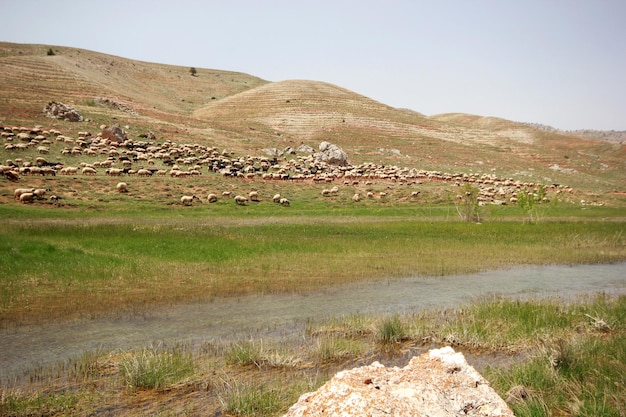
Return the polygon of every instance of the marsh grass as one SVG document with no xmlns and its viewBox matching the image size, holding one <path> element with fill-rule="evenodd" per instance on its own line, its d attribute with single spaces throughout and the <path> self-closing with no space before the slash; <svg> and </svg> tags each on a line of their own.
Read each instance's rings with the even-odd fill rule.
<svg viewBox="0 0 626 417">
<path fill-rule="evenodd" d="M 72 415 L 75 408 L 79 402 L 80 394 L 75 392 L 51 393 L 37 393 L 28 395 L 24 395 L 17 391 L 10 391 L 0 390 L 0 415 L 5 416 L 58 415 Z"/>
<path fill-rule="evenodd" d="M 317 373 L 313 374 L 297 370 L 286 375 L 283 371 L 277 373 L 259 370 L 261 374 L 250 380 L 243 378 L 236 378 L 230 375 L 225 375 L 216 381 L 215 389 L 221 408 L 221 412 L 229 415 L 240 416 L 276 416 L 284 414 L 291 405 L 296 402 L 302 393 L 313 391 L 320 387 L 327 380 Z"/>
<path fill-rule="evenodd" d="M 595 333 L 568 339 L 561 339 L 537 349 L 529 360 L 515 365 L 508 369 L 489 369 L 485 375 L 504 398 L 509 398 L 509 402 L 516 416 L 528 416 L 545 415 L 560 409 L 566 415 L 587 416 L 621 416 L 626 412 L 626 400 L 623 395 L 626 389 L 626 382 L 623 377 L 626 373 L 626 338 L 623 334 L 608 339 L 600 337 Z M 530 393 L 526 398 L 516 398 L 508 394 L 515 387 L 523 387 L 524 391 Z"/>
<path fill-rule="evenodd" d="M 408 333 L 406 323 L 401 319 L 399 315 L 392 315 L 392 316 L 384 318 L 380 323 L 377 330 L 377 341 L 383 345 L 389 345 L 403 341 L 408 338 Z"/>
<path fill-rule="evenodd" d="M 462 308 L 382 316 L 362 314 L 308 321 L 303 335 L 277 347 L 264 340 L 250 338 L 226 344 L 180 344 L 170 348 L 160 345 L 136 351 L 106 352 L 101 349 L 83 354 L 48 371 L 42 370 L 29 382 L 30 391 L 3 389 L 0 405 L 3 415 L 27 416 L 52 414 L 95 415 L 100 411 L 114 409 L 122 415 L 136 413 L 141 400 L 156 404 L 153 409 L 165 415 L 177 415 L 184 408 L 211 415 L 222 413 L 241 416 L 280 415 L 304 392 L 314 391 L 334 373 L 353 364 L 370 363 L 375 360 L 405 363 L 407 354 L 418 354 L 432 346 L 454 345 L 457 350 L 471 354 L 485 353 L 502 355 L 513 354 L 514 360 L 488 366 L 482 373 L 519 416 L 556 415 L 605 416 L 622 415 L 626 406 L 624 397 L 626 366 L 626 296 L 616 297 L 599 294 L 565 303 L 557 299 L 523 300 L 488 297 Z M 381 344 L 381 340 L 399 341 L 388 344 Z"/>
<path fill-rule="evenodd" d="M 357 357 L 364 349 L 363 344 L 358 340 L 351 339 L 331 334 L 318 337 L 315 342 L 315 353 L 316 361 L 321 364 L 343 360 Z"/>
<path fill-rule="evenodd" d="M 623 223 L 585 222 L 543 222 L 540 226 L 515 222 L 469 223 L 369 218 L 341 223 L 321 223 L 287 218 L 278 223 L 269 219 L 246 219 L 240 224 L 221 225 L 192 216 L 163 223 L 146 219 L 141 223 L 132 217 L 122 217 L 111 223 L 62 221 L 58 222 L 6 223 L 0 225 L 0 260 L 6 273 L 0 277 L 0 319 L 3 323 L 76 314 L 91 315 L 113 310 L 134 309 L 152 303 L 259 292 L 306 291 L 324 286 L 382 277 L 401 277 L 415 275 L 442 275 L 484 270 L 485 258 L 476 254 L 489 254 L 490 268 L 501 268 L 529 262 L 535 264 L 612 262 L 626 258 L 626 242 Z M 104 293 L 115 297 L 100 297 Z"/>
<path fill-rule="evenodd" d="M 125 381 L 125 385 L 132 390 L 143 388 L 146 389 L 154 389 L 163 388 L 181 381 L 194 375 L 195 369 L 195 363 L 193 357 L 189 354 L 176 349 L 172 351 L 168 351 L 158 348 L 145 348 L 140 351 L 130 353 L 121 361 L 120 366 L 121 372 Z"/>
</svg>

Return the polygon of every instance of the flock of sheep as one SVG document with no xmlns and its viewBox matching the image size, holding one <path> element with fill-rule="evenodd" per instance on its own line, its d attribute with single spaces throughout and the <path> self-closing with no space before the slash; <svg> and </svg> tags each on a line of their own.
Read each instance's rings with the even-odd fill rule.
<svg viewBox="0 0 626 417">
<path fill-rule="evenodd" d="M 258 191 L 251 191 L 247 196 L 239 195 L 235 195 L 233 199 L 236 204 L 241 205 L 246 205 L 248 201 L 253 201 L 257 202 L 260 201 Z M 188 206 L 192 205 L 194 200 L 202 203 L 202 199 L 195 195 L 185 195 L 181 197 L 180 201 L 182 205 Z M 272 201 L 283 206 L 290 206 L 290 201 L 279 194 L 275 194 Z M 208 203 L 214 203 L 218 201 L 218 196 L 214 193 L 210 193 L 207 197 Z M 231 197 L 231 192 L 225 190 L 222 194 L 223 197 Z M 125 189 L 126 185 L 125 183 L 118 183 L 118 190 L 121 191 L 120 186 Z"/>
<path fill-rule="evenodd" d="M 4 150 L 15 157 L 0 166 L 0 171 L 9 181 L 19 181 L 22 177 L 33 176 L 75 175 L 94 176 L 102 173 L 112 177 L 133 177 L 170 176 L 174 178 L 183 178 L 211 173 L 233 178 L 341 184 L 356 187 L 352 200 L 358 202 L 363 198 L 386 197 L 384 192 L 376 194 L 366 188 L 374 183 L 383 181 L 407 185 L 417 185 L 425 181 L 446 182 L 456 185 L 471 183 L 480 189 L 480 204 L 516 204 L 518 191 L 536 189 L 538 185 L 485 174 L 448 173 L 370 163 L 335 165 L 324 162 L 314 153 L 299 155 L 295 152 L 288 158 L 253 156 L 237 157 L 226 151 L 219 151 L 214 147 L 197 144 L 178 144 L 171 141 L 160 143 L 153 141 L 131 140 L 117 141 L 87 132 L 77 132 L 74 139 L 55 129 L 8 127 L 0 126 L 0 134 L 5 141 Z M 49 161 L 55 143 L 66 160 L 74 158 L 83 160 L 73 165 Z M 243 205 L 258 198 L 253 192 L 249 195 L 232 195 L 235 204 Z M 22 150 L 34 148 L 39 155 L 30 162 L 20 157 Z M 184 195 L 179 202 L 186 206 L 203 200 L 193 195 Z M 290 206 L 289 199 L 275 195 L 273 201 L 284 206 Z M 128 192 L 128 183 L 120 182 L 117 186 L 118 192 Z M 335 187 L 321 191 L 323 196 L 331 196 L 337 192 Z M 557 192 L 572 191 L 566 187 L 551 185 Z M 213 194 L 206 197 L 209 203 L 217 201 L 217 196 Z M 23 202 L 31 202 L 41 197 L 24 197 Z M 417 198 L 419 191 L 412 191 L 409 198 Z"/>
</svg>

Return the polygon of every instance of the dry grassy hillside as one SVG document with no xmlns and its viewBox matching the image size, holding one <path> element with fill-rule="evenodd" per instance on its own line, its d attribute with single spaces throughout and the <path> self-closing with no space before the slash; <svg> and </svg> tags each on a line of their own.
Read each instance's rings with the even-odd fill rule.
<svg viewBox="0 0 626 417">
<path fill-rule="evenodd" d="M 0 43 L 0 121 L 7 125 L 51 125 L 65 132 L 85 130 L 98 132 L 100 124 L 121 124 L 133 137 L 151 130 L 158 139 L 220 147 L 244 154 L 262 154 L 266 148 L 282 148 L 303 143 L 316 147 L 322 139 L 338 144 L 348 153 L 350 163 L 371 162 L 445 171 L 494 173 L 534 182 L 559 182 L 599 192 L 625 191 L 626 187 L 626 151 L 622 144 L 585 139 L 575 135 L 541 130 L 530 125 L 493 118 L 460 114 L 447 114 L 428 117 L 413 111 L 394 108 L 340 87 L 325 83 L 302 80 L 270 82 L 242 73 L 197 68 L 196 76 L 191 75 L 190 68 L 137 61 L 75 48 Z M 45 118 L 41 109 L 50 101 L 58 101 L 74 106 L 87 118 L 85 122 L 73 123 Z M 123 109 L 98 104 L 95 98 L 106 98 L 121 105 Z M 51 47 L 55 55 L 46 54 Z"/>
</svg>

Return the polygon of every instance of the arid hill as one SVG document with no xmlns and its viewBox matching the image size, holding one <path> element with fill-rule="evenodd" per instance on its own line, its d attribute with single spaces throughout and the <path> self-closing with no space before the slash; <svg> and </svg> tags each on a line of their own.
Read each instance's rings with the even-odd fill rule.
<svg viewBox="0 0 626 417">
<path fill-rule="evenodd" d="M 565 183 L 600 193 L 626 190 L 626 151 L 622 142 L 593 139 L 576 132 L 550 131 L 528 123 L 519 123 L 497 118 L 463 114 L 442 114 L 428 117 L 412 110 L 394 108 L 338 86 L 318 81 L 290 80 L 271 82 L 244 73 L 200 68 L 191 68 L 138 61 L 76 48 L 42 45 L 17 44 L 0 42 L 0 121 L 7 125 L 52 125 L 64 131 L 97 130 L 101 124 L 127 126 L 131 137 L 153 131 L 157 139 L 214 146 L 245 154 L 261 154 L 266 149 L 306 144 L 316 148 L 322 140 L 338 144 L 348 153 L 351 162 L 371 162 L 445 171 L 495 173 L 530 181 Z M 42 109 L 51 100 L 74 106 L 84 115 L 86 121 L 73 123 L 45 118 Z"/>
</svg>

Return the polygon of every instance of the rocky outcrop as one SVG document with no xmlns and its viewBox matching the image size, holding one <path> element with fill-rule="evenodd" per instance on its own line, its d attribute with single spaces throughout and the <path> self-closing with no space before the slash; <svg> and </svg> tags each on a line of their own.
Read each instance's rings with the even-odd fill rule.
<svg viewBox="0 0 626 417">
<path fill-rule="evenodd" d="M 136 116 L 139 114 L 129 106 L 115 100 L 108 98 L 101 97 L 97 97 L 93 100 L 96 104 L 108 107 Z"/>
<path fill-rule="evenodd" d="M 45 106 L 43 110 L 47 117 L 52 118 L 73 122 L 78 122 L 83 121 L 83 117 L 77 110 L 70 106 L 63 103 L 59 103 L 52 101 Z"/>
<path fill-rule="evenodd" d="M 327 163 L 333 165 L 345 166 L 348 164 L 347 160 L 348 158 L 346 153 L 338 146 L 325 141 L 320 143 L 319 148 L 319 152 L 315 154 L 316 160 Z"/>
<path fill-rule="evenodd" d="M 389 368 L 375 362 L 371 365 L 340 372 L 315 392 L 304 394 L 289 410 L 285 417 L 308 416 L 442 416 L 513 416 L 512 412 L 503 399 L 499 397 L 484 378 L 472 367 L 466 361 L 462 353 L 455 352 L 451 347 L 434 350 L 412 359 L 405 368 Z"/>
</svg>

